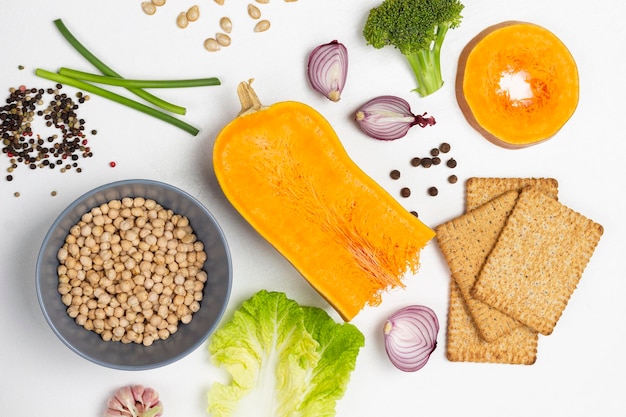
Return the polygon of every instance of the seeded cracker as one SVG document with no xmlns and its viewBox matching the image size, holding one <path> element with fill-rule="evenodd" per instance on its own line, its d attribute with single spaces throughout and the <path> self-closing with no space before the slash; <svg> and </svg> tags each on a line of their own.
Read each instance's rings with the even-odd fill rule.
<svg viewBox="0 0 626 417">
<path fill-rule="evenodd" d="M 544 335 L 551 334 L 577 285 L 603 233 L 603 227 L 533 187 L 528 187 L 523 190 L 494 248 L 488 257 L 475 284 L 473 292 L 474 297 L 500 310 Z"/>
<path fill-rule="evenodd" d="M 478 177 L 471 177 L 466 182 L 466 211 L 469 211 L 506 192 L 512 190 L 520 191 L 527 186 L 533 186 L 550 196 L 557 199 L 558 189 L 558 180 L 551 178 L 500 178 Z"/>
<path fill-rule="evenodd" d="M 487 257 L 493 248 L 506 222 L 516 203 L 518 195 L 518 191 L 508 191 L 473 210 L 435 228 L 438 244 L 450 269 L 452 277 L 456 282 L 479 334 L 485 341 L 491 342 L 509 333 L 514 329 L 520 327 L 521 323 L 496 309 L 476 299 L 471 295 L 471 291 Z"/>
<path fill-rule="evenodd" d="M 463 297 L 454 280 L 450 279 L 450 295 L 448 315 L 446 355 L 449 361 L 530 365 L 536 362 L 538 339 L 537 333 L 524 326 L 516 328 L 509 334 L 500 338 L 493 342 L 487 342 L 482 339 L 477 332 L 473 321 L 466 307 Z"/>
</svg>

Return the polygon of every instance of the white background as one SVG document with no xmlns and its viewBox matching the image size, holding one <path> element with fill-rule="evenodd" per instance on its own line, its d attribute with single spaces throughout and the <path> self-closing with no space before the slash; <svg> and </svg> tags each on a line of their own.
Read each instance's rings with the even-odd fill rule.
<svg viewBox="0 0 626 417">
<path fill-rule="evenodd" d="M 157 92 L 161 96 L 189 108 L 185 119 L 201 129 L 196 137 L 130 109 L 94 96 L 78 110 L 90 129 L 99 131 L 90 140 L 94 158 L 82 160 L 83 173 L 34 170 L 19 166 L 11 183 L 0 179 L 0 414 L 7 416 L 101 416 L 108 396 L 119 386 L 139 383 L 158 389 L 168 416 L 206 416 L 206 391 L 221 374 L 210 364 L 206 343 L 186 357 L 166 367 L 138 372 L 111 370 L 91 363 L 67 349 L 46 324 L 36 300 L 34 275 L 36 258 L 42 239 L 57 215 L 78 196 L 97 186 L 119 179 L 148 178 L 173 184 L 199 198 L 219 220 L 230 245 L 234 269 L 232 296 L 224 319 L 258 289 L 280 290 L 303 304 L 320 306 L 338 317 L 289 264 L 234 211 L 218 188 L 210 162 L 214 135 L 240 111 L 235 89 L 239 81 L 255 78 L 254 87 L 264 104 L 294 99 L 312 105 L 332 123 L 352 158 L 408 209 L 418 211 L 422 220 L 432 227 L 463 213 L 464 180 L 472 176 L 551 177 L 558 179 L 560 201 L 604 226 L 605 233 L 552 336 L 540 337 L 537 362 L 531 366 L 451 363 L 444 356 L 449 273 L 434 241 L 423 251 L 421 271 L 406 278 L 407 288 L 386 294 L 381 307 L 364 309 L 353 321 L 367 337 L 345 396 L 337 405 L 337 416 L 431 416 L 468 415 L 493 416 L 626 416 L 624 391 L 626 290 L 624 271 L 625 200 L 624 67 L 623 55 L 625 2 L 614 0 L 591 2 L 558 0 L 498 1 L 466 1 L 462 26 L 448 34 L 441 57 L 445 86 L 431 97 L 421 98 L 410 91 L 415 83 L 403 58 L 393 49 L 376 50 L 366 45 L 360 33 L 368 12 L 379 0 L 302 0 L 290 3 L 274 0 L 260 8 L 273 27 L 266 33 L 254 34 L 244 1 L 228 0 L 223 7 L 210 0 L 198 0 L 202 17 L 183 31 L 175 26 L 175 16 L 195 3 L 190 0 L 171 0 L 153 16 L 144 15 L 137 1 L 3 1 L 0 13 L 0 91 L 21 85 L 47 88 L 51 83 L 32 74 L 37 66 L 55 71 L 60 65 L 93 72 L 93 68 L 68 45 L 52 24 L 61 17 L 73 33 L 95 54 L 127 78 L 182 78 L 218 76 L 222 86 Z M 550 29 L 570 48 L 580 71 L 580 103 L 574 116 L 551 141 L 523 150 L 505 150 L 486 141 L 467 124 L 455 102 L 454 83 L 457 59 L 463 46 L 484 27 L 509 19 L 533 22 Z M 401 373 L 387 361 L 380 331 L 386 316 L 406 304 L 425 304 L 436 310 L 442 325 L 438 347 L 427 366 L 417 373 Z M 382 93 L 407 98 L 415 113 L 427 112 L 438 119 L 435 127 L 411 130 L 408 136 L 395 142 L 378 142 L 363 135 L 351 118 L 357 106 Z M 340 102 L 332 103 L 311 90 L 305 76 L 306 57 L 315 46 L 335 39 L 345 43 L 350 55 L 348 82 Z M 445 184 L 446 168 L 410 169 L 409 158 L 423 155 L 443 141 L 451 143 L 459 184 Z M 215 54 L 202 48 L 203 40 L 218 31 L 218 18 L 227 15 L 233 20 L 232 45 Z M 394 168 L 403 169 L 402 181 L 392 181 L 387 174 Z M 407 185 L 415 191 L 409 199 L 399 197 L 399 187 Z M 433 199 L 423 191 L 430 185 L 438 185 L 441 193 Z M 10 164 L 3 154 L 2 171 Z"/>
</svg>

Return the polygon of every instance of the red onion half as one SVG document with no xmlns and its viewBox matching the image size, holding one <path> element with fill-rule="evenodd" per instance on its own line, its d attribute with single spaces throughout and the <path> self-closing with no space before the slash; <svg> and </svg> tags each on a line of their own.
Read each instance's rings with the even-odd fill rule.
<svg viewBox="0 0 626 417">
<path fill-rule="evenodd" d="M 393 365 L 405 372 L 414 372 L 425 366 L 437 345 L 437 337 L 439 326 L 437 317 L 433 310 L 427 307 L 418 305 L 413 305 L 402 308 L 388 318 L 383 327 L 385 347 L 388 356 Z"/>
<path fill-rule="evenodd" d="M 320 45 L 313 50 L 309 56 L 308 61 L 308 77 L 313 89 L 322 94 L 332 101 L 339 101 L 342 92 L 346 82 L 348 67 L 348 53 L 346 47 L 335 39 L 329 43 Z"/>
<path fill-rule="evenodd" d="M 400 97 L 386 95 L 377 97 L 369 101 L 359 108 L 355 115 L 355 119 L 364 133 L 373 138 L 380 140 L 395 140 L 404 137 L 410 128 L 416 125 L 423 127 L 435 125 L 436 121 L 433 117 L 426 117 L 426 112 L 422 115 L 414 115 L 411 111 L 409 103 Z"/>
</svg>

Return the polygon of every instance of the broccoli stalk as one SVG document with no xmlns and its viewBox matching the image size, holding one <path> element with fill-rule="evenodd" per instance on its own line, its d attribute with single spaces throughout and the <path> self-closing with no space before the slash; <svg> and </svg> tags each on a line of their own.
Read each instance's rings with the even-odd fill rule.
<svg viewBox="0 0 626 417">
<path fill-rule="evenodd" d="M 364 27 L 363 35 L 368 44 L 378 49 L 388 46 L 393 46 L 405 56 L 416 78 L 417 86 L 414 90 L 422 96 L 428 96 L 442 87 L 443 81 L 441 73 L 440 58 L 442 44 L 449 29 L 453 29 L 459 26 L 462 18 L 461 13 L 464 7 L 458 0 L 384 0 L 378 7 L 371 9 Z"/>
</svg>

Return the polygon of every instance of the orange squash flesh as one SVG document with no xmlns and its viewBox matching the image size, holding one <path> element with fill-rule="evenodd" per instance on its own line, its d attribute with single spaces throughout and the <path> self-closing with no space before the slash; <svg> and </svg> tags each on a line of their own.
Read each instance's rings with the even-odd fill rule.
<svg viewBox="0 0 626 417">
<path fill-rule="evenodd" d="M 541 26 L 524 22 L 508 21 L 487 28 L 470 41 L 461 54 L 457 74 L 456 94 L 460 107 L 469 123 L 486 138 L 497 145 L 508 148 L 520 148 L 540 143 L 554 136 L 570 118 L 577 107 L 579 96 L 579 82 L 577 66 L 567 47 L 552 33 Z M 525 94 L 506 88 L 506 77 L 521 80 L 529 91 Z"/>
<path fill-rule="evenodd" d="M 402 278 L 408 271 L 416 272 L 419 262 L 419 251 L 435 236 L 433 231 L 405 209 L 350 159 L 332 127 L 320 113 L 305 104 L 293 101 L 277 103 L 267 107 L 262 106 L 248 83 L 241 83 L 239 91 L 243 109 L 239 116 L 223 128 L 216 138 L 213 151 L 214 170 L 221 188 L 231 203 L 248 222 L 281 253 L 336 310 L 345 321 L 351 321 L 365 305 L 379 305 L 382 292 L 394 287 L 403 287 Z"/>
</svg>

